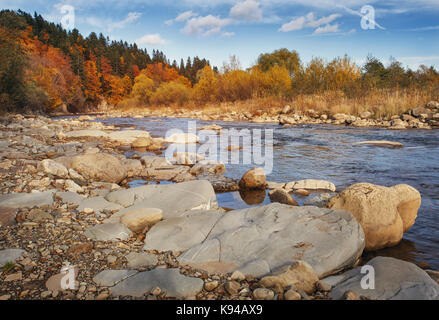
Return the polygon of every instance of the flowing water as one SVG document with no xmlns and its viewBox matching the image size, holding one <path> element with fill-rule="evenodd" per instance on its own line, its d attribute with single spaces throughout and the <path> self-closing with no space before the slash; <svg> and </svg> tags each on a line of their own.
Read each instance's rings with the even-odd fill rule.
<svg viewBox="0 0 439 320">
<path fill-rule="evenodd" d="M 415 225 L 404 236 L 403 240 L 398 246 L 378 251 L 369 255 L 386 255 L 417 263 L 424 261 L 429 263 L 431 267 L 439 270 L 439 130 L 413 130 L 397 131 L 373 128 L 356 128 L 320 125 L 305 125 L 290 127 L 284 127 L 274 124 L 260 124 L 216 121 L 225 129 L 274 129 L 273 148 L 273 171 L 267 177 L 267 181 L 287 182 L 310 178 L 327 180 L 333 182 L 339 191 L 355 183 L 366 182 L 387 186 L 404 183 L 415 187 L 422 194 L 422 204 Z M 176 128 L 188 132 L 188 119 L 145 118 L 141 119 L 127 118 L 109 118 L 101 121 L 108 125 L 112 124 L 124 128 L 131 127 L 149 131 L 152 136 L 164 137 L 169 129 Z M 242 195 L 238 192 L 217 194 L 219 206 L 237 209 L 270 202 L 266 194 Z M 403 143 L 404 148 L 394 149 L 366 146 L 354 146 L 353 143 L 367 140 L 387 140 Z M 237 179 L 255 165 L 227 164 L 226 176 Z M 197 121 L 197 127 L 209 125 L 213 122 Z M 297 202 L 302 203 L 304 199 L 295 195 Z"/>
</svg>

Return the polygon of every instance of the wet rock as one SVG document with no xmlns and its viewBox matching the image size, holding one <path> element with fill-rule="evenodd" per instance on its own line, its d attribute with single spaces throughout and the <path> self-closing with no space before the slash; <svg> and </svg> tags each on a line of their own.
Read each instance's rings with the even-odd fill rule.
<svg viewBox="0 0 439 320">
<path fill-rule="evenodd" d="M 305 206 L 309 206 L 324 207 L 329 200 L 331 199 L 332 195 L 328 193 L 323 193 L 319 195 L 305 201 L 304 204 Z"/>
<path fill-rule="evenodd" d="M 285 189 L 276 189 L 269 192 L 269 196 L 271 201 L 294 206 L 298 206 L 299 205 Z"/>
<path fill-rule="evenodd" d="M 403 146 L 403 144 L 398 142 L 387 141 L 383 140 L 384 141 L 364 141 L 355 143 L 354 145 L 366 145 L 382 147 L 391 148 L 402 148 Z"/>
<path fill-rule="evenodd" d="M 203 280 L 182 275 L 178 269 L 155 269 L 155 270 L 143 272 L 137 274 L 121 282 L 110 289 L 111 295 L 116 296 L 129 296 L 140 297 L 158 287 L 164 292 L 167 297 L 182 298 L 187 298 L 195 295 L 203 289 Z"/>
<path fill-rule="evenodd" d="M 255 169 L 251 169 L 244 174 L 241 179 L 239 183 L 240 188 L 245 189 L 265 189 L 266 185 L 266 178 L 264 170 L 261 168 L 253 168 Z"/>
<path fill-rule="evenodd" d="M 94 226 L 88 229 L 84 232 L 84 236 L 93 240 L 102 241 L 113 241 L 126 240 L 131 237 L 132 233 L 126 226 L 120 223 L 105 223 L 98 225 Z"/>
<path fill-rule="evenodd" d="M 274 189 L 283 189 L 285 187 L 285 183 L 269 182 L 266 183 L 267 189 L 273 190 Z"/>
<path fill-rule="evenodd" d="M 365 233 L 366 243 L 366 250 L 375 250 L 396 245 L 401 241 L 403 234 L 414 224 L 421 201 L 421 197 L 418 191 L 412 187 L 407 185 L 398 185 L 391 188 L 365 183 L 361 183 L 350 186 L 339 194 L 331 199 L 327 205 L 330 209 L 340 209 L 349 211 L 360 223 Z"/>
<path fill-rule="evenodd" d="M 439 300 L 439 285 L 429 277 L 427 273 L 415 265 L 411 263 L 388 257 L 376 257 L 367 263 L 367 265 L 373 267 L 375 274 L 374 289 L 365 289 L 361 288 L 362 280 L 367 274 L 361 272 L 361 267 L 356 268 L 343 274 L 338 280 L 335 286 L 329 294 L 332 299 L 341 299 L 346 291 L 351 291 L 358 295 L 374 299 L 385 300 Z"/>
<path fill-rule="evenodd" d="M 248 205 L 257 205 L 261 204 L 265 201 L 266 195 L 266 194 L 265 190 L 259 189 L 261 190 L 255 189 L 239 189 L 239 194 L 242 200 Z"/>
<path fill-rule="evenodd" d="M 190 169 L 190 173 L 196 176 L 200 175 L 201 174 L 205 174 L 209 175 L 211 174 L 216 175 L 220 175 L 224 174 L 226 170 L 225 165 L 221 162 L 213 160 L 203 160 L 198 162 Z"/>
<path fill-rule="evenodd" d="M 84 177 L 90 180 L 95 181 L 101 181 L 105 182 L 118 183 L 125 179 L 127 175 L 126 170 L 123 165 L 119 159 L 111 155 L 107 154 L 100 153 L 98 154 L 90 154 L 80 155 L 73 158 L 71 164 L 71 168 L 72 168 Z"/>
</svg>

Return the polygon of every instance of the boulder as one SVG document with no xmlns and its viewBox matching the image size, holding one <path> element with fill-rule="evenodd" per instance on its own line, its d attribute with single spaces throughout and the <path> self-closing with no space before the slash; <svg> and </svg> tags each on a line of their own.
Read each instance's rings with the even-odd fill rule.
<svg viewBox="0 0 439 320">
<path fill-rule="evenodd" d="M 39 162 L 38 166 L 38 170 L 44 172 L 45 174 L 49 174 L 60 178 L 68 178 L 69 176 L 68 170 L 65 166 L 58 162 L 54 161 L 50 159 L 46 159 Z"/>
<path fill-rule="evenodd" d="M 132 231 L 137 233 L 143 231 L 147 226 L 151 226 L 160 221 L 163 217 L 163 213 L 161 209 L 151 208 L 127 208 L 122 215 L 120 221 Z"/>
<path fill-rule="evenodd" d="M 77 156 L 73 158 L 71 164 L 71 168 L 78 172 L 80 174 L 87 179 L 94 181 L 101 181 L 105 182 L 118 183 L 127 177 L 127 172 L 121 161 L 117 158 L 111 155 L 102 153 L 96 154 L 86 154 Z"/>
<path fill-rule="evenodd" d="M 330 182 L 324 180 L 306 179 L 304 180 L 296 181 L 287 183 L 285 187 L 286 190 L 295 190 L 299 189 L 312 190 L 328 190 L 332 192 L 336 192 L 336 188 L 334 184 Z"/>
<path fill-rule="evenodd" d="M 128 210 L 146 208 L 157 208 L 163 210 L 163 218 L 166 219 L 180 215 L 186 211 L 190 210 L 201 209 L 208 210 L 217 208 L 216 196 L 212 185 L 205 180 L 192 181 L 167 185 L 147 185 L 135 188 L 120 190 L 109 193 L 105 198 L 109 201 L 120 205 L 126 208 L 117 213 L 123 215 Z"/>
<path fill-rule="evenodd" d="M 323 193 L 319 195 L 305 201 L 304 204 L 305 206 L 309 206 L 324 207 L 326 204 L 331 198 L 332 197 L 331 194 L 327 193 Z"/>
<path fill-rule="evenodd" d="M 366 250 L 375 250 L 396 245 L 401 241 L 404 232 L 408 230 L 414 223 L 421 203 L 421 196 L 419 192 L 411 186 L 405 185 L 400 185 L 389 188 L 368 183 L 359 183 L 349 187 L 336 196 L 330 199 L 327 207 L 333 209 L 341 209 L 351 212 L 361 225 L 364 231 L 366 240 Z"/>
<path fill-rule="evenodd" d="M 128 296 L 141 297 L 146 293 L 150 292 L 157 287 L 161 289 L 167 297 L 180 298 L 186 298 L 193 297 L 203 289 L 203 280 L 182 275 L 179 269 L 155 269 L 151 271 L 141 272 L 121 282 L 110 289 L 111 295 L 116 296 Z"/>
<path fill-rule="evenodd" d="M 271 201 L 294 206 L 298 206 L 298 204 L 292 197 L 285 189 L 274 189 L 269 192 L 269 196 Z"/>
<path fill-rule="evenodd" d="M 78 209 L 79 211 L 83 211 L 87 208 L 89 208 L 93 210 L 93 211 L 97 213 L 101 212 L 105 210 L 114 211 L 122 209 L 123 207 L 116 203 L 114 203 L 107 201 L 104 197 L 100 196 L 96 197 L 95 197 L 84 199 L 77 204 L 79 204 Z"/>
<path fill-rule="evenodd" d="M 264 170 L 261 168 L 253 168 L 255 169 L 251 169 L 244 174 L 241 179 L 239 183 L 240 188 L 245 189 L 265 189 L 266 185 L 266 178 Z"/>
<path fill-rule="evenodd" d="M 361 272 L 362 267 L 358 267 L 339 276 L 324 279 L 335 286 L 329 294 L 332 299 L 341 299 L 346 291 L 351 291 L 359 296 L 363 296 L 371 299 L 386 300 L 439 300 L 439 284 L 429 277 L 427 273 L 415 265 L 408 262 L 389 257 L 376 257 L 366 264 L 374 269 L 374 289 L 362 288 L 361 284 L 367 275 L 372 276 L 371 271 Z"/>
<path fill-rule="evenodd" d="M 354 265 L 364 248 L 364 234 L 361 227 L 349 212 L 309 207 L 294 207 L 275 203 L 268 205 L 223 213 L 219 212 L 199 212 L 160 222 L 152 227 L 146 236 L 144 249 L 163 251 L 184 251 L 177 259 L 183 264 L 187 264 L 213 273 L 217 272 L 224 273 L 239 270 L 246 275 L 265 276 L 289 266 L 297 260 L 303 260 L 312 266 L 316 274 L 320 277 L 339 271 Z"/>
</svg>

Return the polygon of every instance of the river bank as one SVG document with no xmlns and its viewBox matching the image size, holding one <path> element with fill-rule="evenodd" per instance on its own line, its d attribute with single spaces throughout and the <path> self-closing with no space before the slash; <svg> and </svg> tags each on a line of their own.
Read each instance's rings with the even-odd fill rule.
<svg viewBox="0 0 439 320">
<path fill-rule="evenodd" d="M 198 119 L 204 121 L 244 122 L 277 124 L 285 126 L 323 124 L 344 126 L 360 128 L 386 128 L 392 130 L 417 129 L 423 129 L 427 130 L 439 128 L 439 102 L 431 101 L 424 106 L 413 108 L 402 114 L 397 114 L 386 117 L 376 117 L 373 112 L 365 111 L 357 115 L 353 115 L 342 113 L 333 113 L 325 111 L 318 111 L 311 109 L 304 111 L 294 110 L 291 106 L 287 105 L 281 108 L 260 109 L 256 108 L 246 111 L 238 111 L 231 108 L 205 108 L 198 110 L 194 110 L 182 108 L 159 108 L 129 109 L 124 111 L 112 110 L 108 110 L 103 113 L 95 113 L 81 116 L 83 120 L 92 120 L 96 118 L 104 119 L 113 117 L 142 118 L 147 117 L 170 118 L 185 118 Z M 66 114 L 53 114 L 57 116 L 62 116 Z"/>
<path fill-rule="evenodd" d="M 273 203 L 239 210 L 221 207 L 217 191 L 245 190 L 250 186 L 239 182 L 239 178 L 225 178 L 227 167 L 221 163 L 203 162 L 193 163 L 190 153 L 175 157 L 175 163 L 169 164 L 160 154 L 169 143 L 163 136 L 152 136 L 145 130 L 121 130 L 116 126 L 93 121 L 89 118 L 71 119 L 27 118 L 15 116 L 1 120 L 1 192 L 0 263 L 3 267 L 0 295 L 2 299 L 148 299 L 184 298 L 199 299 L 361 299 L 419 298 L 424 299 L 439 299 L 437 272 L 425 272 L 414 264 L 391 258 L 378 257 L 367 262 L 380 270 L 378 285 L 388 287 L 390 283 L 394 289 L 384 294 L 379 289 L 373 293 L 347 285 L 360 275 L 360 269 L 355 267 L 363 264 L 367 234 L 356 220 L 347 212 L 312 206 L 293 206 L 281 204 L 273 196 Z M 264 180 L 258 188 L 290 192 L 321 190 L 336 194 L 340 191 L 330 182 L 299 180 L 274 183 Z M 75 267 L 77 287 L 66 291 L 60 287 L 60 270 L 68 262 Z M 395 214 L 395 207 L 402 207 L 400 200 L 390 201 L 390 194 L 382 198 L 390 204 L 387 214 Z M 141 177 L 146 185 L 130 188 L 130 182 Z M 407 291 L 405 285 L 409 277 L 418 290 Z M 396 267 L 403 270 L 397 278 L 389 276 Z M 169 184 L 156 184 L 156 180 L 173 182 Z M 142 155 L 130 150 L 140 150 L 150 155 Z M 328 277 L 342 272 L 343 277 Z M 411 208 L 410 219 L 417 216 Z M 376 191 L 381 195 L 388 191 Z"/>
</svg>

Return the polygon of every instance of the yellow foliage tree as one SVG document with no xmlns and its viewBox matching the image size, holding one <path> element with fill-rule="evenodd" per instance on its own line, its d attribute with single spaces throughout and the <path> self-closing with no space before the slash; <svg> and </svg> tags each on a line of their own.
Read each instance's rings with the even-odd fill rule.
<svg viewBox="0 0 439 320">
<path fill-rule="evenodd" d="M 152 95 L 153 95 L 154 89 L 154 81 L 146 76 L 145 74 L 141 73 L 140 75 L 136 77 L 134 81 L 134 85 L 132 89 L 132 96 L 141 103 L 146 104 L 148 104 Z"/>
<path fill-rule="evenodd" d="M 214 72 L 211 67 L 207 65 L 200 71 L 198 75 L 199 81 L 194 87 L 194 91 L 193 93 L 194 99 L 200 102 L 210 102 L 215 100 L 216 98 L 217 86 L 218 80 Z"/>
<path fill-rule="evenodd" d="M 162 83 L 158 89 L 154 93 L 151 98 L 151 103 L 159 105 L 168 105 L 175 104 L 182 105 L 189 101 L 191 93 L 191 89 L 185 85 L 181 83 L 174 81 L 175 82 Z"/>
</svg>

